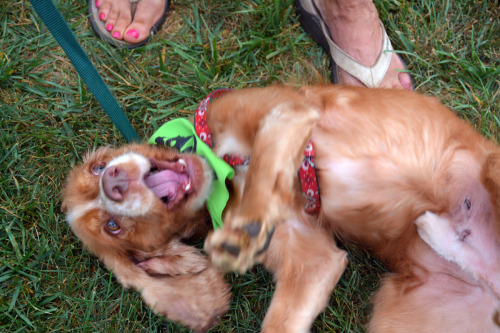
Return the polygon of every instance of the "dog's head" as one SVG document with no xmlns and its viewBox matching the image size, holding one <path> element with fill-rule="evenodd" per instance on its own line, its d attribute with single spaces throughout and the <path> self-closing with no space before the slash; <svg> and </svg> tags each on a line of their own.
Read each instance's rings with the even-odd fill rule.
<svg viewBox="0 0 500 333">
<path fill-rule="evenodd" d="M 71 229 L 89 250 L 99 257 L 125 287 L 132 287 L 141 291 L 146 303 L 157 311 L 194 329 L 202 331 L 216 323 L 216 318 L 226 311 L 229 295 L 222 273 L 209 266 L 207 258 L 196 248 L 182 243 L 183 239 L 206 235 L 211 226 L 206 213 L 205 202 L 211 190 L 212 172 L 204 160 L 195 155 L 184 154 L 162 147 L 133 144 L 118 149 L 102 148 L 85 156 L 83 164 L 75 167 L 70 173 L 63 191 L 63 209 Z"/>
<path fill-rule="evenodd" d="M 71 171 L 63 194 L 63 206 L 68 222 L 75 233 L 92 252 L 99 256 L 111 249 L 124 252 L 135 250 L 150 251 L 156 250 L 172 238 L 185 238 L 206 227 L 203 216 L 204 212 L 204 203 L 210 191 L 212 174 L 204 161 L 196 156 L 179 154 L 172 150 L 146 145 L 130 145 L 119 149 L 101 148 L 85 157 L 84 163 Z"/>
</svg>

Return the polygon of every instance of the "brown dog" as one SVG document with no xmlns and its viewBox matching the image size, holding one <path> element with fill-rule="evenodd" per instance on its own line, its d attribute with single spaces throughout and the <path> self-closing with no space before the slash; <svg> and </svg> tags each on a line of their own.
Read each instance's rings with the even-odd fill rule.
<svg viewBox="0 0 500 333">
<path fill-rule="evenodd" d="M 500 151 L 496 145 L 484 139 L 436 100 L 406 91 L 330 87 L 304 87 L 298 90 L 282 87 L 232 91 L 209 103 L 207 121 L 217 155 L 252 156 L 249 164 L 236 167 L 231 200 L 225 211 L 224 227 L 210 234 L 205 244 L 213 263 L 226 270 L 244 271 L 260 260 L 274 275 L 277 287 L 263 325 L 265 332 L 303 332 L 309 330 L 313 320 L 322 311 L 347 262 L 346 253 L 335 246 L 334 235 L 370 248 L 394 271 L 384 281 L 374 300 L 374 312 L 368 327 L 371 332 L 500 332 L 495 322 L 500 294 Z M 157 147 L 132 145 L 117 150 L 103 149 L 87 158 L 84 165 L 71 173 L 64 194 L 64 206 L 72 229 L 88 248 L 103 260 L 125 286 L 140 289 L 147 303 L 169 318 L 201 331 L 210 327 L 227 308 L 228 294 L 221 275 L 209 266 L 197 250 L 179 241 L 207 231 L 204 201 L 210 191 L 211 175 L 202 159 Z M 314 145 L 316 170 L 321 196 L 321 211 L 314 215 L 306 214 L 296 174 L 301 165 L 303 149 L 311 138 Z M 152 190 L 150 178 L 159 172 L 165 172 L 166 191 Z"/>
</svg>

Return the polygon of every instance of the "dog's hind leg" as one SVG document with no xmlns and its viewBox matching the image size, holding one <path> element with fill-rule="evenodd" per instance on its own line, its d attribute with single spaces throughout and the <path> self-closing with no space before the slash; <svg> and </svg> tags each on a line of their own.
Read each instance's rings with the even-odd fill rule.
<svg viewBox="0 0 500 333">
<path fill-rule="evenodd" d="M 455 228 L 451 220 L 430 212 L 427 212 L 415 220 L 419 235 L 437 254 L 448 261 L 456 264 L 466 271 L 472 274 L 475 279 L 481 283 L 485 283 L 496 298 L 500 300 L 500 283 L 498 278 L 500 275 L 500 270 L 497 265 L 498 261 L 498 252 L 500 248 L 492 235 L 492 230 L 489 234 L 485 232 L 486 225 L 482 225 L 477 221 L 461 231 Z"/>
<path fill-rule="evenodd" d="M 313 229 L 296 220 L 289 220 L 277 226 L 273 239 L 263 259 L 266 268 L 272 271 L 276 282 L 276 289 L 269 309 L 263 323 L 262 332 L 268 333 L 275 332 L 279 333 L 288 332 L 309 332 L 314 319 L 324 310 L 332 291 L 344 271 L 347 264 L 347 256 L 345 251 L 338 249 L 332 236 L 322 231 Z"/>
<path fill-rule="evenodd" d="M 255 135 L 252 148 L 252 157 L 248 168 L 240 207 L 236 210 L 230 219 L 225 219 L 223 229 L 217 230 L 209 236 L 205 244 L 206 250 L 210 253 L 212 262 L 226 271 L 235 270 L 243 272 L 259 261 L 270 242 L 275 227 L 279 222 L 288 218 L 293 211 L 291 207 L 298 191 L 293 185 L 297 178 L 297 171 L 300 167 L 303 156 L 303 152 L 312 135 L 312 131 L 319 117 L 317 110 L 298 101 L 280 103 L 274 107 L 260 120 L 258 129 Z"/>
</svg>

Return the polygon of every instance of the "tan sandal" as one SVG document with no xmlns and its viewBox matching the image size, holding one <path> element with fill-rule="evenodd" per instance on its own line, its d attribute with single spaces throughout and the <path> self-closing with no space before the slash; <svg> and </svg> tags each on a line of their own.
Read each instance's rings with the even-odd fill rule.
<svg viewBox="0 0 500 333">
<path fill-rule="evenodd" d="M 299 16 L 299 20 L 305 31 L 330 55 L 331 59 L 332 82 L 336 84 L 339 82 L 339 67 L 360 81 L 366 86 L 372 88 L 379 86 L 386 74 L 392 60 L 393 48 L 382 23 L 380 22 L 383 32 L 383 40 L 382 51 L 374 65 L 370 67 L 363 65 L 341 49 L 333 42 L 329 30 L 315 5 L 313 0 L 295 0 L 295 6 Z M 410 75 L 412 91 L 414 89 L 413 80 Z M 406 70 L 406 65 L 399 55 L 399 56 Z"/>
</svg>

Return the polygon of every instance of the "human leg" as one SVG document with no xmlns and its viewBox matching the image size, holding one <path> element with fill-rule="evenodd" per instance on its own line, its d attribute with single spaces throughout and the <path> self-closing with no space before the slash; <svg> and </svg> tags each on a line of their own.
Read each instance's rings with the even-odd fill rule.
<svg viewBox="0 0 500 333">
<path fill-rule="evenodd" d="M 299 10 L 304 27 L 320 45 L 333 55 L 331 44 L 336 44 L 341 51 L 336 52 L 347 54 L 339 56 L 344 59 L 350 57 L 361 65 L 367 67 L 368 75 L 363 84 L 360 80 L 360 71 L 355 68 L 351 61 L 346 60 L 346 64 L 339 60 L 336 67 L 337 71 L 333 73 L 332 82 L 349 85 L 391 88 L 399 88 L 412 89 L 412 82 L 408 73 L 400 72 L 406 68 L 403 61 L 396 53 L 392 52 L 387 55 L 387 62 L 383 58 L 383 50 L 390 49 L 390 42 L 384 43 L 384 29 L 380 21 L 377 10 L 372 0 L 297 0 L 296 5 Z M 371 77 L 375 71 L 379 75 L 378 79 L 376 74 Z M 321 31 L 324 24 L 326 32 Z M 386 63 L 378 65 L 378 61 Z M 330 40 L 330 45 L 326 40 Z M 314 27 L 315 23 L 319 26 Z"/>
</svg>

